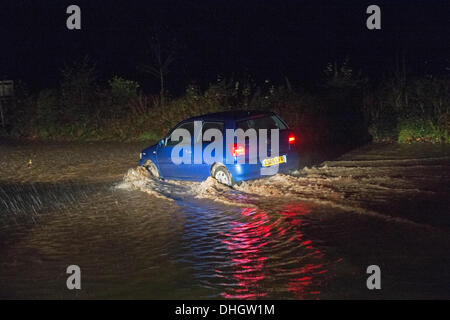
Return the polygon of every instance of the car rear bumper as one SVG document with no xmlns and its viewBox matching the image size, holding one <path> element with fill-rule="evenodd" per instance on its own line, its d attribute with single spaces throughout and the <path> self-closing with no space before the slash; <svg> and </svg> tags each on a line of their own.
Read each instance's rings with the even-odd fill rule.
<svg viewBox="0 0 450 320">
<path fill-rule="evenodd" d="M 247 180 L 262 178 L 272 175 L 298 169 L 299 161 L 299 157 L 298 152 L 294 151 L 286 153 L 286 163 L 278 164 L 278 170 L 274 169 L 267 172 L 262 171 L 263 167 L 260 163 L 256 164 L 240 164 L 226 165 L 227 169 L 231 174 L 236 182 Z"/>
</svg>

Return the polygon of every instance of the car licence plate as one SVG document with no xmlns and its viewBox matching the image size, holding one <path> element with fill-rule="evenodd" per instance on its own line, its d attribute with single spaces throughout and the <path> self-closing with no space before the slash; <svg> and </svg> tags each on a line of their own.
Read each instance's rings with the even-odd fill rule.
<svg viewBox="0 0 450 320">
<path fill-rule="evenodd" d="M 284 155 L 282 156 L 281 156 L 270 158 L 264 159 L 262 162 L 263 167 L 266 167 L 286 162 L 286 156 Z"/>
</svg>

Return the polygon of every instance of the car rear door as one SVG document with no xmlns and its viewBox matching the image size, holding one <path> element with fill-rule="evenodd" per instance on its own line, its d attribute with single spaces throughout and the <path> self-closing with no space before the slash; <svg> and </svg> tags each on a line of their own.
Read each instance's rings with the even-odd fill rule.
<svg viewBox="0 0 450 320">
<path fill-rule="evenodd" d="M 207 178 L 210 174 L 210 168 L 213 163 L 211 162 L 216 156 L 216 151 L 218 156 L 220 156 L 220 151 L 222 151 L 222 155 L 218 161 L 223 162 L 223 157 L 224 147 L 223 143 L 224 135 L 224 121 L 203 121 L 202 126 L 202 135 L 197 138 L 197 143 L 201 144 L 202 159 L 201 163 L 193 163 L 192 177 L 198 180 L 202 180 Z M 205 132 L 215 135 L 210 141 L 203 141 L 205 136 Z M 214 143 L 215 139 L 219 139 L 218 141 L 218 145 L 221 150 L 214 149 L 212 143 Z M 219 137 L 216 136 L 218 133 Z"/>
</svg>

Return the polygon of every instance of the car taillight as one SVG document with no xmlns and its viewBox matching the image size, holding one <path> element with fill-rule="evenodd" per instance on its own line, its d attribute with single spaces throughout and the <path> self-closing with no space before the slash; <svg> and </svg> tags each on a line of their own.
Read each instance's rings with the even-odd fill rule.
<svg viewBox="0 0 450 320">
<path fill-rule="evenodd" d="M 296 143 L 295 142 L 296 139 L 294 135 L 290 135 L 288 138 L 289 145 L 290 144 Z"/>
<path fill-rule="evenodd" d="M 245 155 L 245 149 L 243 145 L 235 143 L 230 145 L 230 152 L 233 157 L 235 157 Z"/>
</svg>

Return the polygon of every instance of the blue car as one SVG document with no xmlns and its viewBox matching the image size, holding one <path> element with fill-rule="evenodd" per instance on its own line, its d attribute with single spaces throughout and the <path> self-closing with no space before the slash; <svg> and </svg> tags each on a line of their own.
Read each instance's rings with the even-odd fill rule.
<svg viewBox="0 0 450 320">
<path fill-rule="evenodd" d="M 167 136 L 156 144 L 142 150 L 139 165 L 145 167 L 153 176 L 164 179 L 201 181 L 211 176 L 221 183 L 230 186 L 245 180 L 262 178 L 268 175 L 261 169 L 276 165 L 276 170 L 272 174 L 298 169 L 299 157 L 296 142 L 296 138 L 285 122 L 276 114 L 269 112 L 243 111 L 229 111 L 198 116 L 187 119 L 181 122 L 171 130 Z M 202 135 L 209 129 L 217 129 L 221 132 L 223 137 L 219 143 L 224 149 L 214 163 L 203 159 L 194 161 L 194 151 L 199 150 L 205 151 L 209 141 L 201 141 L 195 149 L 194 145 L 198 138 L 194 135 L 200 131 Z M 235 136 L 233 141 L 226 141 L 228 129 L 234 130 L 241 129 L 245 131 L 252 129 L 259 133 L 263 129 L 267 129 L 269 139 L 257 139 L 257 154 L 250 152 L 249 139 L 245 139 L 243 144 L 239 142 Z M 181 153 L 185 152 L 184 159 L 191 159 L 186 163 L 176 163 L 172 157 L 174 150 L 180 143 L 180 138 L 173 133 L 177 129 L 185 129 L 190 135 L 190 148 L 181 149 Z M 279 142 L 278 153 L 274 155 L 271 154 L 271 129 L 278 129 Z M 259 149 L 267 150 L 267 157 L 261 157 Z"/>
</svg>

